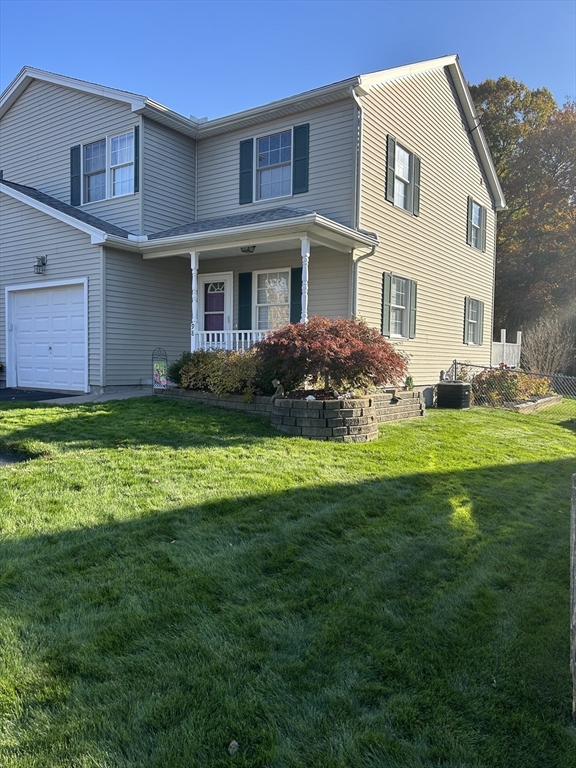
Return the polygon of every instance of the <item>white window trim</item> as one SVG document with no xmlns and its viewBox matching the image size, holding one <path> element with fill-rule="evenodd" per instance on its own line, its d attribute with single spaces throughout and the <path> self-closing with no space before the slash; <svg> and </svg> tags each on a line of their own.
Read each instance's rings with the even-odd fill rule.
<svg viewBox="0 0 576 768">
<path fill-rule="evenodd" d="M 412 280 L 403 276 L 393 273 L 392 272 L 391 277 L 390 315 L 390 338 L 399 339 L 408 339 L 410 332 L 410 317 L 411 295 L 411 290 Z M 406 286 L 405 297 L 406 304 L 402 307 L 398 305 L 393 304 L 392 299 L 392 287 L 395 279 L 403 280 Z M 402 324 L 402 334 L 398 334 L 392 333 L 392 324 L 393 310 L 398 308 L 402 308 L 403 313 Z"/>
<path fill-rule="evenodd" d="M 136 167 L 135 152 L 135 140 L 134 129 L 120 133 L 116 133 L 89 141 L 80 144 L 81 182 L 81 205 L 84 206 L 102 202 L 113 199 L 117 199 L 134 195 L 134 183 Z M 89 201 L 85 199 L 86 195 L 85 148 L 102 140 L 106 142 L 105 194 L 105 196 L 99 200 Z M 123 163 L 113 166 L 111 162 L 112 148 L 112 140 L 131 133 L 133 136 L 133 158 L 131 163 Z M 113 183 L 113 171 L 119 168 L 129 166 L 131 164 L 134 170 L 133 177 L 133 191 L 119 195 L 112 195 Z"/>
<path fill-rule="evenodd" d="M 476 202 L 472 197 L 472 207 L 470 223 L 471 230 L 470 235 L 470 246 L 476 250 L 482 251 L 482 247 L 483 231 L 486 225 L 484 220 L 485 218 L 485 212 L 483 206 Z M 474 209 L 475 205 L 479 211 L 479 226 L 476 227 L 474 223 Z M 474 244 L 474 233 L 477 233 L 477 242 Z"/>
<path fill-rule="evenodd" d="M 408 206 L 399 205 L 394 200 L 394 206 L 413 215 L 414 205 L 414 158 L 415 154 L 397 141 L 395 145 L 394 170 L 394 198 L 396 198 L 396 182 L 398 180 L 407 185 L 407 198 Z M 409 155 L 409 178 L 407 179 L 399 175 L 396 171 L 396 156 L 399 148 Z"/>
<path fill-rule="evenodd" d="M 253 204 L 266 203 L 272 200 L 276 200 L 287 199 L 293 197 L 293 192 L 294 152 L 294 126 L 292 125 L 270 132 L 264 133 L 254 137 L 253 179 Z M 290 183 L 290 194 L 264 198 L 258 198 L 258 171 L 258 141 L 261 139 L 283 133 L 290 130 L 291 136 Z"/>
<path fill-rule="evenodd" d="M 253 271 L 252 274 L 252 294 L 253 298 L 252 317 L 252 325 L 253 329 L 258 330 L 258 308 L 262 306 L 283 306 L 285 305 L 273 304 L 258 304 L 257 301 L 258 280 L 257 278 L 259 274 L 267 274 L 271 272 L 288 272 L 288 322 L 290 322 L 290 311 L 292 299 L 291 292 L 291 277 L 292 267 L 279 267 Z M 266 329 L 269 330 L 277 330 L 275 329 Z"/>
<path fill-rule="evenodd" d="M 479 318 L 481 301 L 468 296 L 468 315 L 465 319 L 466 327 L 466 344 L 469 346 L 480 346 L 480 340 L 479 336 L 480 324 Z M 476 320 L 472 320 L 470 317 L 470 311 L 471 311 L 473 301 L 476 306 Z M 469 330 L 471 325 L 473 325 L 473 329 L 472 340 L 470 340 L 470 335 Z"/>
</svg>

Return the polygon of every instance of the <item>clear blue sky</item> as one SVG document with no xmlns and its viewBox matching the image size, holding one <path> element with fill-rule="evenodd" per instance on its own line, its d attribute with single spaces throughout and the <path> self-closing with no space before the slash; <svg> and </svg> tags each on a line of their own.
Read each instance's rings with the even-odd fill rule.
<svg viewBox="0 0 576 768">
<path fill-rule="evenodd" d="M 505 75 L 523 81 L 531 88 L 547 86 L 560 104 L 576 95 L 576 0 L 264 0 L 213 0 L 209 2 L 189 0 L 0 0 L 0 91 L 8 85 L 24 64 L 146 95 L 183 114 L 213 118 L 367 72 L 458 52 L 468 82 L 475 83 Z"/>
</svg>

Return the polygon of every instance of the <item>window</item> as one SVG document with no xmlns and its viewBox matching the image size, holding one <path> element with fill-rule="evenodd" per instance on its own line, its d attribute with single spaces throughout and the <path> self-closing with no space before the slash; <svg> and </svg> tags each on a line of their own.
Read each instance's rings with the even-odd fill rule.
<svg viewBox="0 0 576 768">
<path fill-rule="evenodd" d="M 468 212 L 467 235 L 467 243 L 478 250 L 485 251 L 486 245 L 486 209 L 475 201 L 470 197 L 468 197 Z"/>
<path fill-rule="evenodd" d="M 102 140 L 84 146 L 84 202 L 90 202 L 100 200 L 106 198 L 106 140 Z"/>
<path fill-rule="evenodd" d="M 383 273 L 382 335 L 393 338 L 414 338 L 416 334 L 416 316 L 417 282 L 388 272 Z"/>
<path fill-rule="evenodd" d="M 139 130 L 137 126 L 133 131 L 71 148 L 71 205 L 78 205 L 134 193 L 138 191 L 138 142 Z"/>
<path fill-rule="evenodd" d="M 419 216 L 420 192 L 420 160 L 418 156 L 399 145 L 392 136 L 388 136 L 387 145 L 387 162 L 386 199 L 395 205 L 411 213 L 415 216 Z"/>
<path fill-rule="evenodd" d="M 256 199 L 266 199 L 290 195 L 292 184 L 292 131 L 290 130 L 257 139 L 257 174 Z"/>
<path fill-rule="evenodd" d="M 255 305 L 256 323 L 255 327 L 259 330 L 266 330 L 277 329 L 290 322 L 290 268 L 271 272 L 255 272 L 255 278 L 256 300 Z"/>
<path fill-rule="evenodd" d="M 266 200 L 308 192 L 309 138 L 309 123 L 253 139 L 248 139 L 240 142 L 240 154 L 239 201 L 241 205 L 261 200 Z"/>
<path fill-rule="evenodd" d="M 464 343 L 470 345 L 482 345 L 483 341 L 483 330 L 484 304 L 480 301 L 466 296 L 465 303 Z"/>
</svg>

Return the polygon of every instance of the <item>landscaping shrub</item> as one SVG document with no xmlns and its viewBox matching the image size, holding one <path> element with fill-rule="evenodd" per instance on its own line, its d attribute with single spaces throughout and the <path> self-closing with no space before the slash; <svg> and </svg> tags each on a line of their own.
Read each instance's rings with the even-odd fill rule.
<svg viewBox="0 0 576 768">
<path fill-rule="evenodd" d="M 167 374 L 169 380 L 178 386 L 181 386 L 181 373 L 182 367 L 190 361 L 193 353 L 185 350 L 177 360 L 173 361 L 168 365 Z"/>
<path fill-rule="evenodd" d="M 247 401 L 252 400 L 257 390 L 255 384 L 257 360 L 254 351 L 242 352 L 219 350 L 208 351 L 200 350 L 190 354 L 190 358 L 182 367 L 180 376 L 181 382 L 180 387 L 207 392 L 223 397 L 234 394 L 241 394 Z"/>
<path fill-rule="evenodd" d="M 530 376 L 524 373 L 501 366 L 499 369 L 487 370 L 477 375 L 472 381 L 472 388 L 475 404 L 498 405 L 526 400 L 547 395 L 552 393 L 547 377 Z"/>
<path fill-rule="evenodd" d="M 358 320 L 331 319 L 317 316 L 305 323 L 290 324 L 270 334 L 256 345 L 256 352 L 260 365 L 273 372 L 288 392 L 311 380 L 324 382 L 325 387 L 349 388 L 365 390 L 374 385 L 398 384 L 407 371 L 407 358 L 400 353 L 376 330 Z"/>
</svg>

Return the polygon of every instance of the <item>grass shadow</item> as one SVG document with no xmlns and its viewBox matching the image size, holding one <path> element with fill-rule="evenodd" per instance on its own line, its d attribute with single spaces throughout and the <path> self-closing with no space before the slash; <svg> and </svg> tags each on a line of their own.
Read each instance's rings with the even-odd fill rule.
<svg viewBox="0 0 576 768">
<path fill-rule="evenodd" d="M 314 766 L 318 768 L 370 766 L 565 767 L 575 764 L 576 744 L 570 725 L 570 682 L 568 664 L 568 511 L 572 459 L 461 471 L 376 478 L 204 501 L 195 505 L 162 505 L 140 518 L 0 540 L 0 612 L 4 642 L 0 708 L 5 719 L 0 746 L 4 766 L 209 766 Z M 232 759 L 226 747 L 234 738 L 241 748 Z"/>
</svg>

